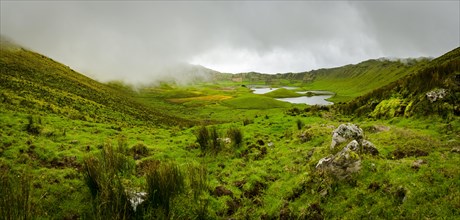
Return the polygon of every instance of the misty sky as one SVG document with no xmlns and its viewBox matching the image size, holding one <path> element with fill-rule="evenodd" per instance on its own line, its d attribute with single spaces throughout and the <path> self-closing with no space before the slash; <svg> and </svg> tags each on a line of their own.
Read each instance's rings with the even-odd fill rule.
<svg viewBox="0 0 460 220">
<path fill-rule="evenodd" d="M 124 79 L 133 82 L 144 82 L 166 74 L 174 74 L 171 69 L 178 64 L 185 63 L 199 64 L 222 72 L 240 72 L 255 71 L 267 73 L 306 71 L 319 68 L 339 66 L 379 57 L 403 57 L 438 56 L 460 46 L 460 1 L 326 1 L 227 1 L 214 2 L 208 1 L 175 1 L 171 2 L 153 1 L 101 1 L 97 2 L 83 1 L 7 1 L 1 0 L 1 34 L 21 45 L 48 56 L 98 80 Z"/>
</svg>

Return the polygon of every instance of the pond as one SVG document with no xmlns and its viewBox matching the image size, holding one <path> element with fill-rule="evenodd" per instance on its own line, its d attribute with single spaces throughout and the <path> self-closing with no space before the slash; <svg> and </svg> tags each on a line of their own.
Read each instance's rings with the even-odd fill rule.
<svg viewBox="0 0 460 220">
<path fill-rule="evenodd" d="M 296 93 L 302 94 L 306 94 L 310 92 L 317 95 L 309 96 L 294 97 L 288 98 L 277 98 L 277 100 L 288 102 L 296 104 L 320 105 L 331 105 L 334 103 L 326 100 L 326 99 L 331 98 L 334 94 L 333 92 L 327 91 L 311 90 L 313 91 L 308 91 L 298 92 Z M 274 91 L 279 88 L 261 87 L 252 87 L 251 90 L 252 90 L 254 94 L 264 94 L 269 92 Z M 284 88 L 292 90 L 297 89 L 299 88 L 297 87 L 281 87 Z"/>
</svg>

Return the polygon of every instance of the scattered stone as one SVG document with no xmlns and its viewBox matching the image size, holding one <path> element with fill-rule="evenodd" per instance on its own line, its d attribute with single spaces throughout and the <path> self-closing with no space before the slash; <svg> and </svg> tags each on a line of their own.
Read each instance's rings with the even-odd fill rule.
<svg viewBox="0 0 460 220">
<path fill-rule="evenodd" d="M 274 143 L 272 142 L 270 142 L 266 145 L 269 147 L 274 147 Z"/>
<path fill-rule="evenodd" d="M 447 90 L 445 89 L 434 89 L 434 90 L 427 92 L 426 95 L 427 99 L 432 103 L 437 101 L 438 100 L 442 99 L 447 96 Z"/>
<path fill-rule="evenodd" d="M 378 155 L 379 153 L 379 152 L 375 146 L 374 144 L 367 140 L 363 140 L 361 146 L 362 144 L 362 148 L 364 152 L 364 153 L 368 153 L 374 156 Z"/>
<path fill-rule="evenodd" d="M 223 186 L 217 186 L 214 191 L 214 195 L 219 197 L 224 196 L 228 196 L 226 195 L 233 197 L 233 192 L 229 190 Z"/>
<path fill-rule="evenodd" d="M 363 130 L 373 133 L 376 133 L 388 131 L 390 130 L 390 127 L 382 125 L 374 125 L 372 126 L 367 127 Z"/>
<path fill-rule="evenodd" d="M 305 131 L 303 132 L 298 136 L 301 142 L 304 143 L 311 140 L 313 136 L 309 131 Z"/>
<path fill-rule="evenodd" d="M 319 194 L 323 197 L 324 197 L 328 194 L 328 190 L 327 189 L 323 189 Z"/>
<path fill-rule="evenodd" d="M 451 150 L 452 153 L 460 153 L 460 147 L 453 147 Z"/>
<path fill-rule="evenodd" d="M 227 144 L 231 144 L 231 139 L 229 138 L 218 138 L 218 141 L 224 142 L 222 143 L 229 145 Z"/>
<path fill-rule="evenodd" d="M 423 160 L 421 159 L 417 159 L 419 160 L 414 161 L 411 166 L 412 168 L 416 170 L 420 169 L 421 165 L 427 163 Z"/>
<path fill-rule="evenodd" d="M 127 191 L 127 194 L 132 207 L 133 207 L 134 211 L 136 211 L 137 206 L 141 204 L 146 198 L 147 194 L 146 192 L 139 192 L 131 191 Z"/>
<path fill-rule="evenodd" d="M 341 124 L 338 128 L 333 131 L 332 136 L 331 149 L 335 149 L 334 148 L 342 143 L 353 140 L 357 140 L 359 143 L 363 138 L 363 130 L 354 124 L 349 123 L 347 124 Z"/>
<path fill-rule="evenodd" d="M 376 165 L 373 163 L 371 165 L 371 169 L 373 172 L 377 171 Z"/>
</svg>

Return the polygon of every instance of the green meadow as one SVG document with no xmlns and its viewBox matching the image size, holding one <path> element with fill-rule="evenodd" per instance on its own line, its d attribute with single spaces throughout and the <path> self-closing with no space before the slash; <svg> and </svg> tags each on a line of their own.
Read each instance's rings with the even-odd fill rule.
<svg viewBox="0 0 460 220">
<path fill-rule="evenodd" d="M 219 74 L 211 76 L 212 80 L 183 85 L 170 82 L 136 88 L 120 82 L 99 83 L 37 53 L 19 48 L 2 48 L 0 67 L 0 215 L 2 219 L 362 219 L 460 219 L 460 106 L 460 48 L 456 49 L 437 59 L 408 62 L 371 60 L 359 64 L 304 73 L 279 75 L 245 74 L 242 82 L 232 82 L 231 75 Z M 334 129 L 345 123 L 353 123 L 362 129 L 366 139 L 372 142 L 378 150 L 378 155 L 358 154 L 362 169 L 343 179 L 315 168 L 320 159 L 335 153 L 330 147 Z M 296 86 L 299 91 L 326 90 L 337 94 L 330 101 L 341 103 L 330 106 L 312 106 L 279 101 L 273 98 L 302 96 L 296 92 L 282 88 L 263 95 L 253 94 L 247 86 L 256 84 L 270 86 Z M 426 98 L 426 92 L 442 88 L 447 89 L 449 94 L 434 103 Z"/>
</svg>

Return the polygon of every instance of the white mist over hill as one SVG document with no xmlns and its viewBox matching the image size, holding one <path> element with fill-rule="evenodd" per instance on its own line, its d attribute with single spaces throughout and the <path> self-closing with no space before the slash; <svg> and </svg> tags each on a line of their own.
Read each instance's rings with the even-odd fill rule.
<svg viewBox="0 0 460 220">
<path fill-rule="evenodd" d="M 120 79 L 135 83 L 143 83 L 172 77 L 182 80 L 187 69 L 182 67 L 187 63 L 197 64 L 223 72 L 245 72 L 254 71 L 268 73 L 297 72 L 344 65 L 378 57 L 402 57 L 439 56 L 444 52 L 459 46 L 460 30 L 460 1 L 402 1 L 379 2 L 346 1 L 330 2 L 264 1 L 234 2 L 224 1 L 214 2 L 206 1 L 202 2 L 124 1 L 46 1 L 28 2 L 1 1 L 1 34 L 14 39 L 17 43 L 61 62 L 80 72 L 102 81 Z"/>
</svg>

